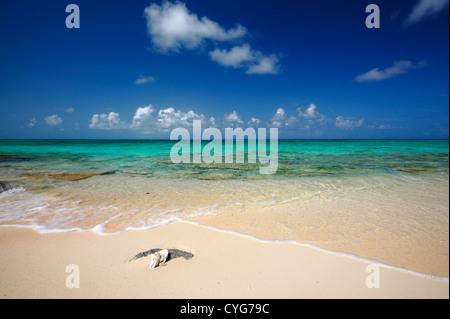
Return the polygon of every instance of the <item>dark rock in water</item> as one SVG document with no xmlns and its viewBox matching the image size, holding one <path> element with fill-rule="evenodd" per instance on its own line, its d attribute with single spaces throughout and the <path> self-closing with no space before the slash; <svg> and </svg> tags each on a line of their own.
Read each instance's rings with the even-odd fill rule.
<svg viewBox="0 0 450 319">
<path fill-rule="evenodd" d="M 97 172 L 75 173 L 69 173 L 47 174 L 37 174 L 33 175 L 33 174 L 26 175 L 24 176 L 28 179 L 34 180 L 39 179 L 43 179 L 47 178 L 60 180 L 75 181 L 81 180 L 95 176 L 114 174 L 114 172 L 108 171 L 106 172 Z"/>
<path fill-rule="evenodd" d="M 0 162 L 10 162 L 25 161 L 29 161 L 34 159 L 30 157 L 21 156 L 18 156 L 5 154 L 0 154 Z"/>
<path fill-rule="evenodd" d="M 194 255 L 192 253 L 184 251 L 177 249 L 168 249 L 169 254 L 168 255 L 167 261 L 180 257 L 182 257 L 186 259 L 187 260 L 191 259 Z M 159 251 L 163 249 L 158 248 L 154 248 L 144 252 L 142 252 L 138 254 L 128 261 L 132 261 L 149 255 Z"/>
<path fill-rule="evenodd" d="M 9 184 L 2 182 L 0 182 L 0 193 L 4 192 L 5 191 L 11 190 L 12 188 Z"/>
</svg>

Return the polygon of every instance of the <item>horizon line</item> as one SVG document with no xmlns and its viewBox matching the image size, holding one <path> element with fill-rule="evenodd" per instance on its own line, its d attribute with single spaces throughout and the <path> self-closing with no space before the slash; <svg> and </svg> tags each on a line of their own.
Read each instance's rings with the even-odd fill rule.
<svg viewBox="0 0 450 319">
<path fill-rule="evenodd" d="M 61 140 L 59 141 L 68 140 L 93 140 L 101 141 L 99 140 L 108 141 L 169 141 L 178 142 L 182 140 L 177 139 L 172 140 L 167 138 L 0 138 L 0 141 L 14 140 L 18 141 L 23 140 L 39 140 L 43 141 L 48 140 Z M 356 140 L 449 140 L 449 136 L 445 138 L 278 138 L 278 141 L 321 141 L 329 140 L 327 141 Z M 200 140 L 190 138 L 189 141 L 200 141 Z M 211 141 L 213 140 L 203 139 L 201 141 Z M 220 140 L 228 140 L 223 138 Z"/>
</svg>

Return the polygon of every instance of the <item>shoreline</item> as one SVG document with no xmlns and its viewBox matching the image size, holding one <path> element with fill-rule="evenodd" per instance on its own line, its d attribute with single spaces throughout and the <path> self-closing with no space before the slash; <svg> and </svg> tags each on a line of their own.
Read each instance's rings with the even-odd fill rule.
<svg viewBox="0 0 450 319">
<path fill-rule="evenodd" d="M 378 265 L 378 266 L 407 273 L 417 276 L 429 279 L 439 280 L 440 281 L 449 282 L 450 277 L 431 274 L 423 273 L 406 268 L 398 267 L 394 265 L 387 264 L 377 260 L 363 257 L 354 254 L 333 250 L 327 249 L 311 243 L 306 243 L 300 242 L 293 240 L 267 240 L 258 238 L 252 235 L 236 232 L 232 230 L 222 229 L 212 226 L 202 224 L 198 222 L 186 220 L 181 222 L 189 223 L 210 229 L 215 231 L 227 233 L 237 236 L 239 236 L 261 242 L 261 243 L 276 244 L 286 244 L 297 245 L 314 249 L 321 252 L 336 256 L 341 257 L 352 259 L 360 262 L 364 262 Z"/>
<path fill-rule="evenodd" d="M 293 240 L 265 239 L 259 238 L 253 235 L 220 228 L 199 222 L 190 220 L 175 220 L 160 225 L 156 225 L 149 227 L 133 228 L 114 233 L 108 233 L 98 232 L 95 226 L 92 230 L 72 229 L 46 232 L 42 232 L 32 226 L 18 225 L 0 225 L 0 233 L 2 228 L 9 229 L 7 228 L 15 229 L 13 228 L 29 230 L 35 232 L 41 235 L 75 233 L 91 233 L 97 236 L 113 236 L 126 233 L 127 232 L 134 232 L 149 231 L 155 228 L 166 226 L 174 222 L 179 222 L 193 225 L 219 232 L 256 241 L 259 242 L 269 244 L 281 244 L 296 245 L 313 249 L 323 253 L 367 263 L 375 264 L 381 267 L 403 272 L 428 279 L 431 279 L 446 282 L 450 282 L 450 277 L 420 272 L 414 270 L 385 263 L 374 259 L 362 257 L 355 254 L 324 248 L 316 244 L 301 242 Z"/>
<path fill-rule="evenodd" d="M 354 258 L 292 242 L 268 242 L 248 236 L 220 230 L 186 221 L 175 221 L 166 225 L 146 230 L 133 230 L 111 235 L 100 235 L 91 231 L 41 234 L 35 230 L 15 227 L 0 227 L 0 298 L 7 298 L 184 298 L 192 299 L 229 298 L 284 298 L 288 299 L 307 298 L 448 298 L 448 280 L 428 277 L 376 263 L 379 267 L 380 288 L 367 288 L 366 281 L 370 273 L 366 270 L 371 261 Z M 127 262 L 135 254 L 156 247 L 182 249 L 193 253 L 194 257 L 190 261 L 179 258 L 167 262 L 165 266 L 152 269 L 148 267 L 148 258 Z M 81 288 L 68 289 L 65 284 L 68 274 L 65 269 L 70 264 L 79 264 Z"/>
<path fill-rule="evenodd" d="M 99 234 L 114 234 L 136 230 L 145 230 L 163 226 L 175 221 L 189 221 L 218 230 L 230 231 L 237 234 L 247 235 L 264 241 L 283 242 L 292 242 L 313 246 L 324 250 L 357 257 L 426 275 L 449 278 L 448 205 L 448 188 L 435 190 L 430 194 L 422 192 L 425 186 L 409 185 L 399 185 L 393 189 L 367 192 L 362 191 L 323 198 L 298 199 L 257 208 L 246 208 L 239 211 L 226 211 L 219 213 L 187 214 L 178 217 L 176 210 L 171 216 L 168 212 L 164 217 L 157 213 L 156 217 L 163 220 L 147 226 L 139 226 L 140 220 L 152 218 L 152 214 L 134 215 L 132 206 L 128 207 L 130 214 L 118 214 L 109 206 L 95 219 L 96 210 L 91 209 L 94 218 L 76 218 L 78 205 L 62 202 L 67 211 L 61 218 L 71 217 L 72 227 L 60 229 L 42 225 L 46 218 L 59 218 L 58 214 L 43 214 L 38 224 L 22 225 L 13 223 L 0 225 L 0 227 L 22 227 L 36 230 L 41 233 L 63 233 L 71 231 L 89 232 L 93 231 Z M 128 198 L 123 204 L 133 205 Z M 144 199 L 141 195 L 136 195 L 135 200 Z M 31 222 L 36 214 L 31 210 Z M 121 226 L 134 223 L 138 225 L 134 226 Z M 148 201 L 143 201 L 140 205 L 145 206 Z M 122 210 L 126 211 L 128 206 L 123 206 Z"/>
<path fill-rule="evenodd" d="M 40 235 L 73 233 L 92 233 L 98 236 L 113 236 L 129 232 L 149 231 L 155 228 L 162 227 L 174 222 L 180 222 L 194 225 L 215 231 L 224 233 L 257 241 L 262 243 L 273 244 L 284 244 L 297 245 L 310 248 L 325 253 L 340 257 L 352 259 L 360 262 L 364 262 L 378 265 L 378 266 L 394 270 L 429 279 L 447 282 L 450 282 L 450 277 L 431 274 L 420 272 L 406 268 L 395 266 L 373 259 L 363 257 L 353 254 L 324 248 L 320 246 L 310 243 L 299 242 L 294 240 L 280 240 L 276 239 L 270 240 L 262 239 L 249 234 L 237 232 L 232 230 L 222 229 L 195 221 L 185 220 L 176 220 L 156 226 L 129 229 L 115 233 L 100 233 L 95 230 L 96 227 L 90 230 L 72 229 L 49 232 L 42 232 L 32 226 L 16 225 L 0 225 L 0 233 L 2 228 L 23 229 L 36 232 Z"/>
</svg>

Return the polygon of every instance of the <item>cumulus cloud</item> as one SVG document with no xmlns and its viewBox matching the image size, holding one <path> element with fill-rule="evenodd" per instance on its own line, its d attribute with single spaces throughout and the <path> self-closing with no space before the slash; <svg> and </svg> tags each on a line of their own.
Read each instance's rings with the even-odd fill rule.
<svg viewBox="0 0 450 319">
<path fill-rule="evenodd" d="M 37 120 L 34 118 L 32 118 L 27 125 L 29 128 L 33 128 L 37 123 Z"/>
<path fill-rule="evenodd" d="M 299 115 L 307 119 L 313 119 L 318 118 L 323 116 L 317 111 L 317 106 L 314 104 L 310 104 L 308 108 L 303 112 L 301 107 L 296 110 L 299 112 Z"/>
<path fill-rule="evenodd" d="M 342 116 L 338 116 L 336 117 L 335 126 L 343 129 L 350 130 L 356 128 L 361 127 L 364 121 L 364 119 L 357 119 L 359 120 L 352 118 L 345 118 Z"/>
<path fill-rule="evenodd" d="M 416 4 L 406 19 L 404 23 L 405 26 L 409 26 L 416 23 L 429 16 L 436 15 L 448 6 L 450 0 L 419 0 Z"/>
<path fill-rule="evenodd" d="M 306 120 L 306 128 L 307 128 L 311 127 L 314 123 L 318 123 L 322 125 L 325 124 L 325 116 L 319 112 L 318 113 L 317 107 L 315 104 L 311 104 L 306 108 L 305 112 L 300 106 L 297 110 L 298 113 L 300 118 L 302 118 Z"/>
<path fill-rule="evenodd" d="M 169 131 L 177 127 L 184 127 L 188 128 L 192 126 L 194 120 L 201 120 L 204 124 L 206 121 L 204 114 L 197 115 L 194 111 L 190 110 L 188 112 L 184 112 L 180 110 L 176 110 L 171 107 L 159 110 L 158 115 L 157 123 L 158 127 L 158 130 L 163 131 Z"/>
<path fill-rule="evenodd" d="M 68 107 L 70 108 L 66 108 L 64 111 L 68 113 L 73 113 L 74 112 L 74 108 L 72 107 Z"/>
<path fill-rule="evenodd" d="M 227 66 L 235 68 L 239 68 L 243 67 L 243 63 L 245 63 L 253 60 L 254 58 L 249 44 L 244 44 L 241 46 L 236 46 L 228 51 L 224 49 L 222 50 L 217 48 L 209 53 L 212 60 L 218 63 L 223 66 Z"/>
<path fill-rule="evenodd" d="M 138 107 L 133 117 L 132 122 L 130 128 L 135 129 L 137 129 L 145 126 L 146 122 L 147 124 L 150 119 L 151 121 L 151 115 L 155 110 L 152 104 L 149 105 L 144 107 Z"/>
<path fill-rule="evenodd" d="M 119 113 L 111 112 L 108 114 L 94 114 L 91 119 L 89 128 L 93 129 L 114 130 L 128 129 L 137 131 L 144 134 L 159 133 L 165 133 L 177 127 L 184 127 L 188 128 L 192 127 L 193 120 L 201 120 L 203 125 L 208 125 L 208 121 L 203 114 L 198 114 L 191 110 L 184 112 L 180 110 L 176 110 L 171 107 L 157 111 L 151 104 L 147 106 L 137 108 L 132 119 L 131 124 L 121 120 Z M 215 124 L 213 117 L 209 119 L 209 123 Z"/>
<path fill-rule="evenodd" d="M 91 120 L 89 127 L 91 129 L 116 130 L 114 129 L 125 129 L 127 126 L 125 122 L 120 120 L 120 116 L 119 113 L 111 112 L 108 114 L 94 114 Z"/>
<path fill-rule="evenodd" d="M 250 122 L 249 120 L 247 124 L 250 126 L 253 126 L 258 127 L 261 121 L 260 120 L 260 119 L 252 117 L 251 116 Z"/>
<path fill-rule="evenodd" d="M 278 108 L 275 114 L 268 123 L 270 127 L 277 128 L 281 128 L 290 126 L 299 120 L 292 116 L 288 118 L 284 109 L 282 108 Z"/>
<path fill-rule="evenodd" d="M 405 74 L 412 70 L 424 67 L 426 66 L 426 62 L 422 61 L 414 65 L 411 61 L 405 60 L 394 62 L 393 66 L 386 68 L 382 70 L 375 68 L 363 74 L 356 76 L 355 80 L 360 83 L 365 82 L 372 82 L 379 81 L 391 78 L 400 75 Z"/>
<path fill-rule="evenodd" d="M 228 114 L 225 115 L 224 119 L 227 124 L 227 125 L 231 126 L 235 126 L 243 124 L 243 122 L 240 117 L 235 110 L 232 113 Z"/>
<path fill-rule="evenodd" d="M 155 82 L 156 80 L 153 76 L 141 75 L 140 76 L 139 74 L 138 79 L 135 80 L 135 84 L 138 85 L 149 83 Z"/>
<path fill-rule="evenodd" d="M 57 115 L 50 115 L 52 116 L 45 117 L 45 121 L 48 125 L 52 125 L 56 126 L 61 124 L 63 120 Z"/>
<path fill-rule="evenodd" d="M 235 46 L 229 50 L 221 49 L 217 48 L 209 53 L 211 59 L 221 65 L 236 68 L 241 68 L 245 67 L 247 74 L 275 74 L 279 72 L 278 57 L 274 54 L 268 56 L 257 50 L 251 49 L 250 45 L 246 43 L 240 46 Z"/>
<path fill-rule="evenodd" d="M 194 49 L 200 46 L 205 40 L 228 41 L 238 39 L 246 35 L 247 31 L 242 25 L 238 24 L 233 28 L 227 30 L 214 21 L 206 17 L 199 18 L 196 14 L 189 11 L 184 3 L 180 2 L 172 3 L 165 1 L 160 5 L 154 3 L 144 9 L 144 15 L 147 21 L 147 32 L 151 37 L 154 47 L 162 52 L 167 52 L 171 50 L 177 51 L 183 48 L 190 49 Z"/>
<path fill-rule="evenodd" d="M 368 129 L 377 130 L 384 130 L 393 129 L 394 127 L 392 125 L 388 124 L 374 124 L 366 126 Z"/>
<path fill-rule="evenodd" d="M 199 18 L 195 13 L 190 12 L 184 3 L 180 2 L 173 3 L 165 1 L 160 5 L 154 3 L 144 9 L 144 13 L 147 23 L 147 31 L 151 38 L 154 48 L 161 53 L 174 52 L 178 52 L 182 49 L 194 50 L 200 47 L 206 41 L 211 39 L 214 43 L 227 41 L 233 41 L 241 39 L 247 35 L 247 29 L 238 23 L 234 28 L 226 29 L 215 22 L 206 17 Z M 251 49 L 250 45 L 246 43 L 245 44 L 234 46 L 229 50 L 217 48 L 209 52 L 209 55 L 212 60 L 223 66 L 237 68 L 245 68 L 247 74 L 274 74 L 279 73 L 278 57 L 274 54 L 266 55 L 259 51 Z M 148 83 L 145 77 L 136 80 L 136 84 Z"/>
<path fill-rule="evenodd" d="M 246 74 L 275 74 L 279 73 L 278 57 L 274 54 L 273 54 L 266 56 L 259 52 L 257 52 L 256 57 L 254 60 L 253 64 L 249 66 L 246 72 Z"/>
</svg>

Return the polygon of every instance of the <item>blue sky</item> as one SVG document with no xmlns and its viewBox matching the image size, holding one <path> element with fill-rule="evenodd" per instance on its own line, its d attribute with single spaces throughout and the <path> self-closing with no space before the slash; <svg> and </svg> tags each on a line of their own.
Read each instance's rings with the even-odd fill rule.
<svg viewBox="0 0 450 319">
<path fill-rule="evenodd" d="M 0 138 L 169 138 L 171 129 L 178 127 L 191 127 L 194 119 L 202 120 L 203 127 L 279 127 L 279 138 L 449 138 L 449 19 L 448 0 L 363 1 L 359 0 L 340 1 L 322 0 L 315 1 L 289 0 L 265 1 L 234 0 L 162 1 L 13 1 L 2 1 L 0 13 L 0 30 L 2 42 L 0 53 Z M 376 3 L 380 9 L 380 28 L 366 28 L 366 5 Z M 80 11 L 80 28 L 66 28 L 66 5 L 76 3 Z"/>
</svg>

